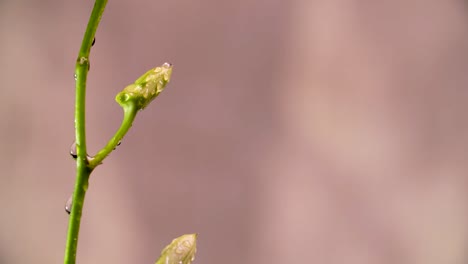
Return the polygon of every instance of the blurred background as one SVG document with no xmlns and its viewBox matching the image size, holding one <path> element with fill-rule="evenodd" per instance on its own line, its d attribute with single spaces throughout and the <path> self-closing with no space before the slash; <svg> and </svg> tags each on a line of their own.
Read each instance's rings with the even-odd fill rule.
<svg viewBox="0 0 468 264">
<path fill-rule="evenodd" d="M 87 129 L 89 155 L 96 153 L 118 128 L 123 114 L 113 96 L 150 68 L 169 62 L 174 64 L 173 80 L 163 94 L 137 117 L 133 127 L 120 146 L 92 175 L 85 206 L 78 250 L 78 263 L 154 263 L 163 247 L 176 237 L 185 233 L 199 233 L 198 252 L 195 263 L 213 264 L 320 263 L 349 263 L 450 264 L 467 263 L 468 227 L 468 118 L 468 7 L 465 1 L 450 0 L 362 1 L 199 0 L 195 1 L 109 1 L 92 50 L 87 97 Z M 75 165 L 68 153 L 74 137 L 74 64 L 94 1 L 22 1 L 0 0 L 0 142 L 1 146 L 0 203 L 0 263 L 62 263 L 68 219 L 63 207 L 74 186 Z"/>
</svg>

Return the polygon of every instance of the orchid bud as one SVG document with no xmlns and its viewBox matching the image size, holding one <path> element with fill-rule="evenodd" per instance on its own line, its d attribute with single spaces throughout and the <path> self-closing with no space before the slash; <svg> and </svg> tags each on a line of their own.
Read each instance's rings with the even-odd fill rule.
<svg viewBox="0 0 468 264">
<path fill-rule="evenodd" d="M 129 85 L 122 91 L 116 96 L 116 100 L 121 106 L 125 108 L 129 102 L 135 103 L 138 110 L 144 109 L 145 107 L 161 93 L 169 81 L 172 71 L 172 65 L 168 63 L 164 63 L 161 67 L 157 67 L 150 70 L 136 80 L 134 84 Z"/>
<path fill-rule="evenodd" d="M 190 264 L 195 260 L 197 234 L 186 234 L 175 239 L 165 248 L 163 250 L 160 257 L 155 264 Z"/>
</svg>

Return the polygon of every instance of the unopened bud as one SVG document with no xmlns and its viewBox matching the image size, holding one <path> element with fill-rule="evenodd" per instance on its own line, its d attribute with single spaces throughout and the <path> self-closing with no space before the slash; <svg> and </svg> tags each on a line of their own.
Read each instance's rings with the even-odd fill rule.
<svg viewBox="0 0 468 264">
<path fill-rule="evenodd" d="M 139 110 L 143 109 L 162 92 L 165 87 L 169 81 L 172 71 L 172 65 L 168 63 L 164 63 L 161 67 L 157 67 L 152 69 L 148 71 L 138 79 L 136 80 L 134 84 L 129 85 L 122 90 L 116 97 L 116 101 L 124 108 L 130 101 L 134 102 Z"/>
<path fill-rule="evenodd" d="M 196 248 L 196 244 L 197 234 L 187 234 L 174 239 L 161 253 L 161 257 L 157 260 L 156 264 L 191 264 L 195 258 Z"/>
</svg>

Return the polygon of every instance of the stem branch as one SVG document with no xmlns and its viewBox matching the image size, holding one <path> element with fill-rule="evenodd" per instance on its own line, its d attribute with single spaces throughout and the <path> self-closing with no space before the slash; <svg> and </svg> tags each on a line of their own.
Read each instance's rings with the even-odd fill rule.
<svg viewBox="0 0 468 264">
<path fill-rule="evenodd" d="M 128 131 L 132 125 L 138 111 L 135 101 L 130 101 L 123 107 L 124 113 L 124 117 L 120 127 L 104 148 L 99 151 L 89 162 L 89 166 L 92 170 L 97 166 L 114 150 L 125 135 Z"/>
</svg>

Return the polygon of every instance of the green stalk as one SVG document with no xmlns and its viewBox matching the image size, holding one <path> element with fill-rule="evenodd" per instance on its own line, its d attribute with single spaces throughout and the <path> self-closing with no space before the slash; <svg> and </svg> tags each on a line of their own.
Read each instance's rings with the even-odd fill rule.
<svg viewBox="0 0 468 264">
<path fill-rule="evenodd" d="M 83 206 L 88 185 L 90 175 L 95 168 L 113 151 L 131 127 L 138 111 L 144 108 L 162 92 L 169 81 L 172 71 L 172 65 L 167 63 L 149 70 L 133 83 L 124 88 L 116 97 L 116 101 L 120 104 L 124 111 L 124 117 L 121 126 L 103 149 L 99 151 L 95 157 L 91 158 L 87 155 L 85 120 L 85 108 L 86 86 L 87 76 L 89 68 L 89 57 L 90 51 L 95 35 L 99 23 L 108 0 L 96 0 L 83 39 L 76 64 L 75 72 L 76 86 L 75 121 L 77 165 L 77 170 L 75 186 L 72 198 L 72 202 L 65 251 L 64 264 L 75 264 L 79 232 Z M 187 246 L 190 241 L 195 240 L 196 236 L 188 236 L 189 239 L 183 240 L 185 246 L 192 248 L 191 244 Z M 176 261 L 178 263 L 188 264 L 193 258 L 194 251 L 187 262 Z"/>
<path fill-rule="evenodd" d="M 126 134 L 132 125 L 137 113 L 139 109 L 137 107 L 135 102 L 131 101 L 123 107 L 124 113 L 124 117 L 120 127 L 104 148 L 99 151 L 93 158 L 89 160 L 89 166 L 92 170 L 97 166 L 117 147 L 119 143 Z"/>
<path fill-rule="evenodd" d="M 97 28 L 108 0 L 96 0 L 83 39 L 75 68 L 76 82 L 75 122 L 75 127 L 77 154 L 77 170 L 75 186 L 73 194 L 73 204 L 70 216 L 66 244 L 64 260 L 64 264 L 75 264 L 79 232 L 83 206 L 89 178 L 92 170 L 88 165 L 86 145 L 85 118 L 85 108 L 86 86 L 87 75 L 89 67 L 89 57 L 90 51 L 95 35 Z"/>
</svg>

